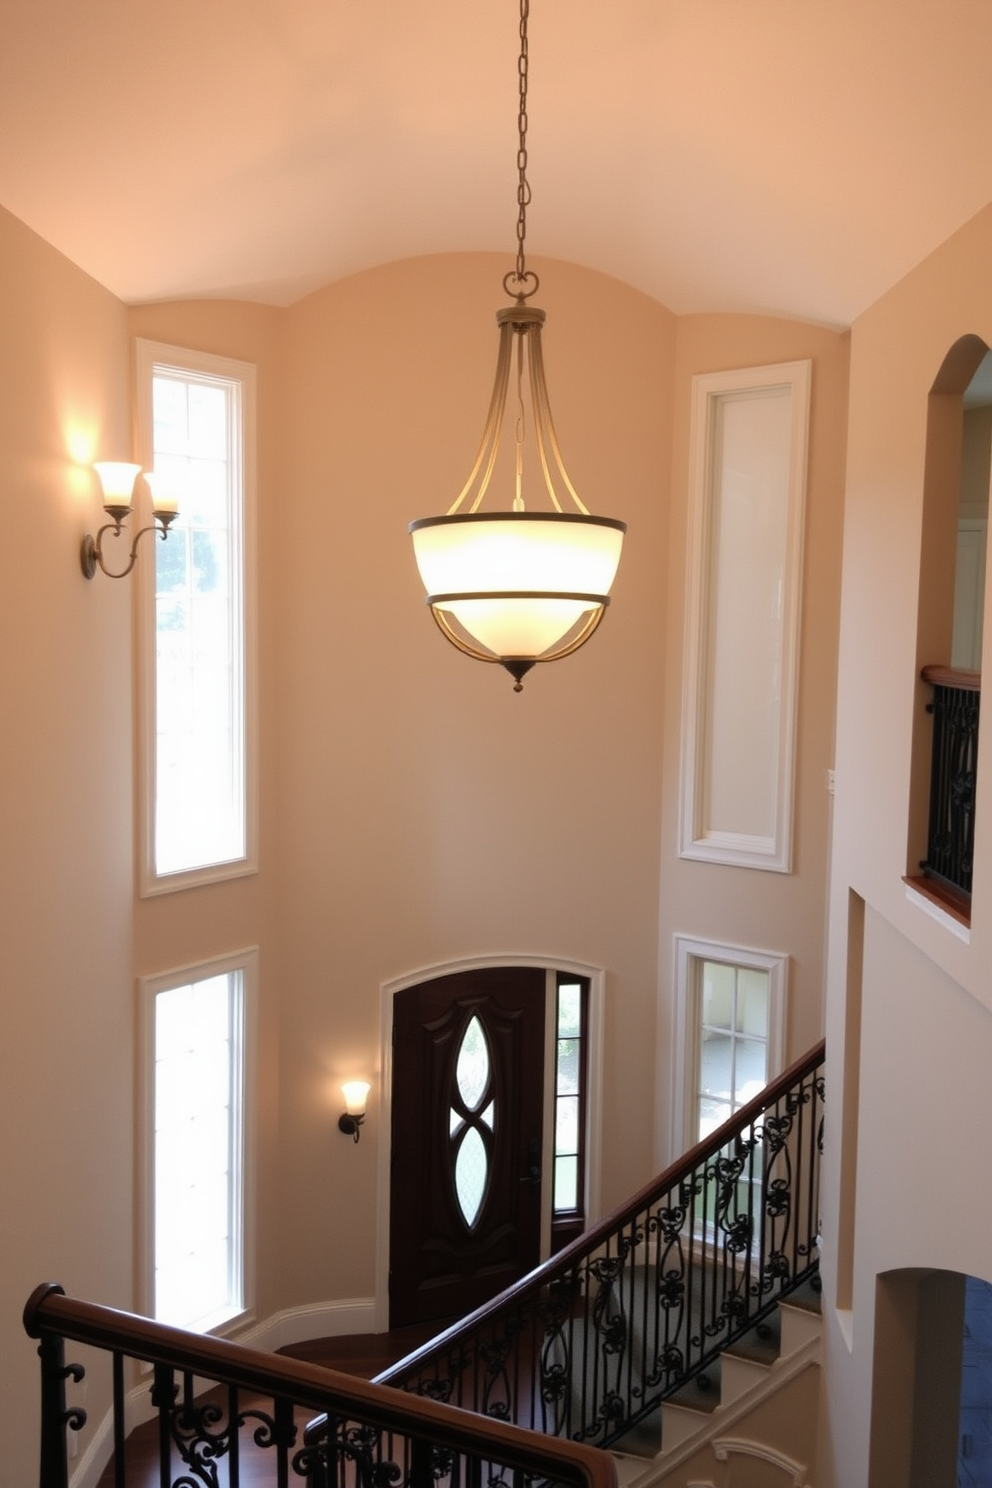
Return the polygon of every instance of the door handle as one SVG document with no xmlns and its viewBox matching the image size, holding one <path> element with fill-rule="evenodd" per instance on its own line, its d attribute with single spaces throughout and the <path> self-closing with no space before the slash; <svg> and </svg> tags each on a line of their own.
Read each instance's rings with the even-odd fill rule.
<svg viewBox="0 0 992 1488">
<path fill-rule="evenodd" d="M 540 1139 L 533 1136 L 529 1141 L 527 1154 L 528 1160 L 528 1166 L 526 1171 L 519 1181 L 535 1187 L 541 1186 L 542 1172 L 540 1162 Z"/>
</svg>

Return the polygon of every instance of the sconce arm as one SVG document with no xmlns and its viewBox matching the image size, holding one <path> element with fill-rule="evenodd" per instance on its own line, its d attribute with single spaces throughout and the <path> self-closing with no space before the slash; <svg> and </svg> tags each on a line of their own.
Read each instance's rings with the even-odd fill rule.
<svg viewBox="0 0 992 1488">
<path fill-rule="evenodd" d="M 87 579 L 92 579 L 98 566 L 108 577 L 119 578 L 127 576 L 133 569 L 136 561 L 138 544 L 144 534 L 151 531 L 157 532 L 163 541 L 167 538 L 169 526 L 176 516 L 176 512 L 155 513 L 153 523 L 138 530 L 133 539 L 126 567 L 119 571 L 108 569 L 103 556 L 103 538 L 108 531 L 118 538 L 123 532 L 123 517 L 126 513 L 126 508 L 124 513 L 113 516 L 112 520 L 99 528 L 95 538 L 90 534 L 84 535 L 80 550 L 80 560 L 83 573 Z"/>
</svg>

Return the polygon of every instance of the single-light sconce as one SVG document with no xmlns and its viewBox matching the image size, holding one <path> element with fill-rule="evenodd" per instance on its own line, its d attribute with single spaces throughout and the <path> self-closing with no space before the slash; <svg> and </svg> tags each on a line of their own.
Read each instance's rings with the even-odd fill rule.
<svg viewBox="0 0 992 1488">
<path fill-rule="evenodd" d="M 130 573 L 135 564 L 139 539 L 148 531 L 157 531 L 163 540 L 167 537 L 170 524 L 178 516 L 178 500 L 173 492 L 156 487 L 156 478 L 152 472 L 145 472 L 143 477 L 151 493 L 153 522 L 135 532 L 126 568 L 115 572 L 106 566 L 103 554 L 103 538 L 109 531 L 115 538 L 122 535 L 124 521 L 132 510 L 135 483 L 141 470 L 140 465 L 124 462 L 98 462 L 94 466 L 103 490 L 103 506 L 111 520 L 99 529 L 95 538 L 89 533 L 82 540 L 80 558 L 83 575 L 92 580 L 98 566 L 109 577 L 123 577 Z"/>
<path fill-rule="evenodd" d="M 365 1117 L 367 1096 L 371 1087 L 367 1081 L 357 1080 L 344 1083 L 342 1088 L 345 1099 L 346 1111 L 339 1118 L 338 1127 L 344 1134 L 352 1135 L 356 1144 L 360 1138 L 360 1129 Z"/>
</svg>

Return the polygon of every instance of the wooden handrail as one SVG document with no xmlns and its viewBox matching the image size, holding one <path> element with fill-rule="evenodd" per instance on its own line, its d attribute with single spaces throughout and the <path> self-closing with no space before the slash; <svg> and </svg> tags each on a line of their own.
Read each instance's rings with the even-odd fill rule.
<svg viewBox="0 0 992 1488">
<path fill-rule="evenodd" d="M 521 1304 L 564 1276 L 585 1257 L 596 1250 L 645 1209 L 671 1191 L 704 1161 L 717 1156 L 736 1135 L 750 1127 L 767 1107 L 771 1107 L 797 1083 L 818 1067 L 825 1059 L 825 1040 L 821 1040 L 715 1131 L 644 1186 L 636 1195 L 592 1226 L 556 1254 L 495 1297 L 374 1378 L 378 1384 L 393 1383 L 411 1374 L 419 1365 L 464 1336 L 472 1334 L 487 1319 L 498 1314 L 506 1304 Z"/>
<path fill-rule="evenodd" d="M 964 691 L 981 692 L 981 672 L 969 671 L 938 664 L 924 666 L 921 671 L 921 678 L 930 685 L 954 688 Z"/>
<path fill-rule="evenodd" d="M 312 1411 L 353 1419 L 399 1435 L 428 1442 L 581 1488 L 617 1488 L 613 1459 L 600 1449 L 552 1437 L 315 1365 L 211 1336 L 194 1334 L 133 1314 L 67 1297 L 59 1286 L 50 1283 L 39 1286 L 26 1303 L 23 1316 L 25 1329 L 32 1338 L 54 1336 L 179 1370 L 265 1396 L 285 1398 Z"/>
</svg>

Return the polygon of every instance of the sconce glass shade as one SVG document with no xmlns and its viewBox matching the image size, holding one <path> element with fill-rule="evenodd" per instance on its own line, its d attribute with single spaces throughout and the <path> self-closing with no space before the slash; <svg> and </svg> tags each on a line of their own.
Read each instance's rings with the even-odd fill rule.
<svg viewBox="0 0 992 1488">
<path fill-rule="evenodd" d="M 126 462 L 102 461 L 95 463 L 93 467 L 97 472 L 103 491 L 103 505 L 108 512 L 128 511 L 132 508 L 133 490 L 135 481 L 141 469 L 140 465 Z"/>
<path fill-rule="evenodd" d="M 347 1115 L 355 1118 L 364 1116 L 368 1094 L 371 1087 L 368 1082 L 359 1080 L 347 1082 L 341 1087 L 344 1095 Z"/>
<path fill-rule="evenodd" d="M 167 478 L 156 472 L 146 471 L 144 477 L 151 493 L 153 512 L 157 515 L 177 515 L 179 510 L 178 497 L 174 488 Z"/>
</svg>

